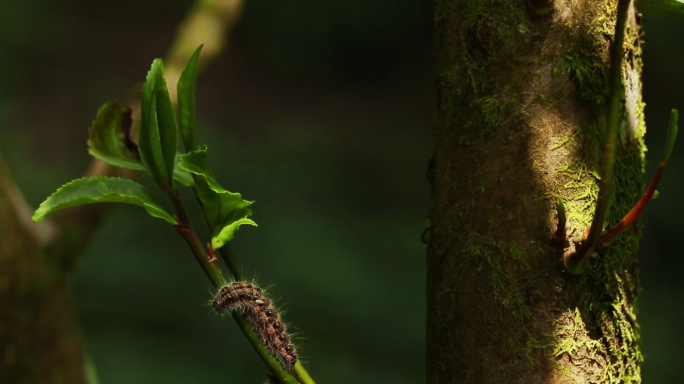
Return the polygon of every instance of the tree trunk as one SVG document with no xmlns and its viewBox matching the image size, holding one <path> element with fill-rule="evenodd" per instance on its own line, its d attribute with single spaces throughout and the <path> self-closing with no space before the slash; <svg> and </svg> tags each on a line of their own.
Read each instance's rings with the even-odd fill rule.
<svg viewBox="0 0 684 384">
<path fill-rule="evenodd" d="M 59 250 L 66 250 L 67 242 L 58 241 L 53 247 L 41 247 L 41 237 L 49 237 L 49 226 L 40 226 L 31 222 L 31 215 L 0 159 L 0 383 L 86 383 L 86 374 L 79 328 L 66 288 L 66 273 L 70 268 L 74 258 L 68 258 Z M 78 252 L 78 247 L 74 247 L 73 253 Z"/>
<path fill-rule="evenodd" d="M 617 1 L 589 2 L 528 0 L 435 0 L 435 37 L 439 103 L 434 133 L 435 152 L 428 174 L 432 184 L 430 219 L 424 238 L 428 245 L 427 383 L 641 383 L 639 336 L 634 307 L 639 288 L 636 257 L 640 228 L 629 228 L 615 243 L 592 258 L 586 273 L 576 276 L 566 273 L 561 262 L 563 252 L 571 252 L 582 231 L 590 226 L 597 194 L 608 89 L 609 47 L 614 35 Z M 633 205 L 642 193 L 645 130 L 641 94 L 640 19 L 631 5 L 625 35 L 623 68 L 624 102 L 615 173 L 615 198 L 608 217 L 609 226 L 617 222 Z M 562 250 L 549 245 L 557 225 L 556 200 L 563 197 L 569 223 L 570 248 Z"/>
</svg>

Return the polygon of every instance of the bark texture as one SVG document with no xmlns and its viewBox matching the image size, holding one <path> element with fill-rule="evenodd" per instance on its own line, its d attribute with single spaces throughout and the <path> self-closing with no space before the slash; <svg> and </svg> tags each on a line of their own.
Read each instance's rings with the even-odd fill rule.
<svg viewBox="0 0 684 384">
<path fill-rule="evenodd" d="M 46 248 L 41 247 L 38 234 L 51 232 L 48 226 L 40 227 L 30 221 L 30 214 L 0 159 L 0 348 L 0 383 L 72 383 L 77 384 L 85 382 L 85 369 L 78 325 L 67 292 L 65 282 L 67 268 L 60 263 L 64 258 L 50 258 Z"/>
<path fill-rule="evenodd" d="M 433 185 L 429 221 L 424 239 L 428 244 L 428 264 L 427 383 L 640 383 L 639 331 L 634 308 L 638 289 L 637 258 L 639 227 L 629 229 L 612 245 L 599 253 L 582 276 L 572 276 L 563 271 L 562 254 L 572 250 L 582 231 L 590 226 L 597 194 L 608 89 L 609 47 L 613 38 L 617 1 L 559 0 L 553 2 L 514 0 L 435 0 L 435 36 L 439 103 L 434 133 L 435 152 L 427 175 Z M 625 35 L 623 67 L 624 106 L 615 174 L 615 197 L 607 222 L 614 225 L 642 195 L 644 125 L 641 83 L 640 19 L 631 6 Z M 558 222 L 554 205 L 559 197 L 564 199 L 569 223 L 570 247 L 563 250 L 548 245 Z"/>
</svg>

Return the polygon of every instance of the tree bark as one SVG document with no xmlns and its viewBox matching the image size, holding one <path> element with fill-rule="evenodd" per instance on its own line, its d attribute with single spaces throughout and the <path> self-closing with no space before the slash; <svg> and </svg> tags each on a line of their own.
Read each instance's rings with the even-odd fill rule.
<svg viewBox="0 0 684 384">
<path fill-rule="evenodd" d="M 60 264 L 60 259 L 48 257 L 48 248 L 41 247 L 38 234 L 50 232 L 49 226 L 39 226 L 29 221 L 31 216 L 0 159 L 0 325 L 0 383 L 85 383 L 85 368 L 78 326 L 66 289 L 66 272 L 69 268 Z"/>
<path fill-rule="evenodd" d="M 614 35 L 617 1 L 593 2 L 589 1 L 499 0 L 435 0 L 435 33 L 438 106 L 434 135 L 434 154 L 428 173 L 432 188 L 429 222 L 424 238 L 428 245 L 427 383 L 641 383 L 639 333 L 634 307 L 639 288 L 636 255 L 640 233 L 639 225 L 629 229 L 611 246 L 598 252 L 584 275 L 568 275 L 561 262 L 563 253 L 572 251 L 584 230 L 590 227 L 597 194 L 608 89 L 609 48 Z M 615 173 L 615 196 L 607 224 L 614 225 L 641 196 L 645 146 L 641 82 L 640 17 L 630 5 L 625 36 L 623 64 L 624 104 Z M 549 244 L 558 222 L 555 206 L 558 197 L 564 200 L 568 219 L 569 248 L 557 249 Z"/>
</svg>

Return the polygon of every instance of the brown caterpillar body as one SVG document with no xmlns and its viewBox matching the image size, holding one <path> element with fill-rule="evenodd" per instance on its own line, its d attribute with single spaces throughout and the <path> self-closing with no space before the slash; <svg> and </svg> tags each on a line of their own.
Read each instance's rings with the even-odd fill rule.
<svg viewBox="0 0 684 384">
<path fill-rule="evenodd" d="M 213 307 L 219 314 L 228 310 L 242 314 L 248 322 L 252 326 L 262 342 L 273 355 L 278 357 L 285 368 L 292 371 L 298 358 L 293 344 L 277 311 L 269 299 L 260 288 L 250 283 L 236 282 L 220 290 L 213 302 Z"/>
</svg>

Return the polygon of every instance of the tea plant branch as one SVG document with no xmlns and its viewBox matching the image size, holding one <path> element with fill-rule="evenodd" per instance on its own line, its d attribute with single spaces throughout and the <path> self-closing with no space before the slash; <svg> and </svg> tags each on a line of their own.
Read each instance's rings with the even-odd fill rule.
<svg viewBox="0 0 684 384">
<path fill-rule="evenodd" d="M 178 192 L 169 190 L 167 194 L 171 200 L 178 214 L 179 220 L 177 227 L 178 231 L 188 244 L 193 254 L 200 265 L 216 290 L 228 284 L 217 265 L 215 257 L 211 258 L 206 252 L 190 221 L 183 203 Z M 259 355 L 274 375 L 283 383 L 290 384 L 297 384 L 296 379 L 286 372 L 277 360 L 272 356 L 261 342 L 255 332 L 241 316 L 233 316 L 239 327 L 248 339 Z"/>
<path fill-rule="evenodd" d="M 242 199 L 242 195 L 225 190 L 215 179 L 207 158 L 207 146 L 197 146 L 197 139 L 194 108 L 195 80 L 197 65 L 203 46 L 199 46 L 191 57 L 181 75 L 177 84 L 179 126 L 176 121 L 167 89 L 162 60 L 154 60 L 142 93 L 140 133 L 138 150 L 142 164 L 154 181 L 170 198 L 179 216 L 178 231 L 187 241 L 194 255 L 217 290 L 227 285 L 216 262 L 215 251 L 229 244 L 240 226 L 246 224 L 257 225 L 249 217 L 252 212 L 248 208 L 253 202 Z M 201 207 L 207 223 L 212 231 L 211 243 L 205 249 L 201 244 L 190 222 L 179 193 L 175 187 L 176 181 L 192 189 Z M 294 380 L 288 370 L 270 355 L 268 348 L 240 314 L 235 314 L 234 318 L 260 356 L 278 379 L 285 383 Z M 230 250 L 225 253 L 227 262 L 236 278 L 242 277 L 241 268 Z M 188 153 L 178 155 L 178 132 Z M 304 371 L 302 366 L 297 372 Z"/>
<path fill-rule="evenodd" d="M 601 175 L 599 182 L 599 192 L 593 219 L 587 239 L 576 252 L 572 253 L 565 258 L 564 263 L 569 272 L 576 274 L 583 272 L 590 256 L 599 243 L 601 233 L 611 204 L 613 189 L 613 180 L 614 166 L 616 159 L 616 153 L 617 138 L 621 117 L 621 102 L 623 93 L 622 72 L 624 31 L 629 7 L 632 0 L 619 0 L 617 8 L 617 19 L 615 29 L 615 35 L 610 54 L 608 110 Z"/>
<path fill-rule="evenodd" d="M 198 146 L 194 113 L 194 93 L 195 71 L 202 47 L 201 45 L 191 57 L 178 82 L 178 119 L 167 87 L 162 59 L 154 59 L 141 92 L 138 144 L 132 144 L 129 138 L 131 111 L 116 102 L 106 103 L 99 111 L 91 129 L 88 143 L 90 155 L 116 166 L 145 171 L 159 189 L 165 192 L 178 214 L 174 218 L 157 202 L 153 193 L 146 187 L 131 180 L 106 177 L 81 178 L 67 183 L 46 199 L 34 213 L 33 220 L 40 221 L 47 215 L 67 208 L 99 202 L 121 202 L 141 206 L 152 216 L 163 220 L 175 226 L 215 288 L 222 289 L 228 285 L 218 266 L 215 251 L 227 245 L 234 237 L 240 226 L 245 224 L 256 225 L 250 218 L 252 201 L 244 200 L 241 195 L 224 189 L 215 179 L 209 165 L 206 146 Z M 252 322 L 238 313 L 233 316 L 259 355 L 281 383 L 296 383 L 294 372 L 303 383 L 314 383 L 293 353 L 288 355 L 281 352 L 277 338 L 272 345 L 269 336 L 256 331 Z M 211 241 L 206 250 L 196 233 L 185 208 L 180 193 L 176 187 L 177 183 L 192 188 L 212 231 Z M 233 273 L 239 277 L 241 269 L 230 249 L 225 254 Z M 179 131 L 188 153 L 179 155 L 178 148 Z"/>
<path fill-rule="evenodd" d="M 198 261 L 216 289 L 228 285 L 217 266 L 215 256 L 207 255 L 191 225 L 179 194 L 170 191 L 168 194 L 177 210 L 180 220 L 178 232 L 185 238 Z M 286 383 L 316 384 L 299 360 L 295 363 L 293 373 L 296 380 L 282 366 L 279 361 L 272 356 L 263 344 L 256 333 L 242 315 L 232 314 L 233 318 L 259 355 L 280 382 Z M 243 271 L 229 243 L 227 243 L 218 250 L 231 273 L 236 281 L 244 281 Z M 205 206 L 197 193 L 197 188 L 193 186 L 192 190 L 200 206 Z M 207 224 L 210 230 L 214 232 L 215 226 L 207 219 Z M 209 246 L 207 248 L 213 252 L 217 251 Z M 194 175 L 196 181 L 198 176 Z"/>
<path fill-rule="evenodd" d="M 206 254 L 191 226 L 179 193 L 168 186 L 164 188 L 174 204 L 181 220 L 179 232 L 192 232 L 185 235 L 196 257 L 217 290 L 224 287 L 228 284 L 221 274 L 216 262 L 215 251 L 219 250 L 234 278 L 238 281 L 244 281 L 242 269 L 229 244 L 241 224 L 257 225 L 247 217 L 252 214 L 248 208 L 253 202 L 243 200 L 240 194 L 227 191 L 215 179 L 207 158 L 207 146 L 198 146 L 195 119 L 195 81 L 198 59 L 203 46 L 199 46 L 190 58 L 178 81 L 178 110 L 182 142 L 188 153 L 178 157 L 178 168 L 193 175 L 191 189 L 205 217 L 206 222 L 212 234 L 212 242 L 206 247 L 210 254 Z M 242 315 L 235 313 L 233 317 L 259 355 L 282 383 L 297 382 L 278 360 L 271 355 L 252 327 Z M 313 381 L 299 361 L 296 361 L 293 372 L 302 384 L 313 384 Z"/>
<path fill-rule="evenodd" d="M 188 244 L 193 254 L 216 290 L 227 285 L 228 285 L 219 268 L 216 262 L 216 258 L 207 254 L 190 221 L 182 201 L 180 195 L 177 191 L 168 190 L 167 194 L 171 200 L 178 214 L 179 222 L 177 226 L 178 231 Z M 295 366 L 294 373 L 297 377 L 297 379 L 284 369 L 278 360 L 272 356 L 263 344 L 256 333 L 244 318 L 238 314 L 234 314 L 233 317 L 241 330 L 247 338 L 263 361 L 279 381 L 284 384 L 314 384 L 314 382 L 302 365 L 298 361 Z"/>
<path fill-rule="evenodd" d="M 187 152 L 197 151 L 198 147 L 198 141 L 196 129 L 195 100 L 195 91 L 196 77 L 199 70 L 199 55 L 205 48 L 202 44 L 193 54 L 188 61 L 187 65 L 179 77 L 177 88 L 177 101 L 181 135 L 182 141 Z M 244 276 L 243 271 L 228 242 L 224 247 L 219 251 L 222 258 L 231 272 L 235 280 L 240 281 L 244 281 Z M 198 174 L 192 173 L 192 177 L 194 182 L 191 188 L 197 202 L 202 208 L 203 212 L 206 210 L 205 203 L 198 194 L 197 183 Z M 205 220 L 210 231 L 213 233 L 216 226 L 209 218 L 205 216 Z"/>
<path fill-rule="evenodd" d="M 180 222 L 178 226 L 178 232 L 185 238 L 197 260 L 201 265 L 205 273 L 209 278 L 216 289 L 229 285 L 217 267 L 215 256 L 211 256 L 206 253 L 192 227 L 179 194 L 169 190 L 168 194 L 179 215 Z M 280 382 L 286 383 L 316 384 L 299 360 L 295 363 L 293 373 L 298 381 L 294 380 L 290 374 L 284 370 L 281 364 L 270 354 L 248 322 L 239 314 L 232 315 L 238 326 L 248 339 L 259 355 Z M 218 250 L 232 275 L 236 281 L 245 281 L 243 270 L 236 257 L 229 242 Z M 192 191 L 200 206 L 205 206 L 198 195 L 197 188 L 193 186 Z M 210 231 L 214 231 L 215 227 L 208 219 L 206 221 Z M 210 252 L 216 252 L 209 245 Z M 198 177 L 193 174 L 195 182 Z"/>
<path fill-rule="evenodd" d="M 142 92 L 140 136 L 138 148 L 141 162 L 156 184 L 168 195 L 178 214 L 177 230 L 186 240 L 191 250 L 214 286 L 218 290 L 228 285 L 221 273 L 214 251 L 228 245 L 241 225 L 247 224 L 256 225 L 249 217 L 252 211 L 247 208 L 254 202 L 244 200 L 240 194 L 227 191 L 214 178 L 207 156 L 207 146 L 197 146 L 197 140 L 194 107 L 195 74 L 200 53 L 204 46 L 199 46 L 192 55 L 178 81 L 178 109 L 180 128 L 177 124 L 167 90 L 162 61 L 157 59 L 153 63 Z M 212 231 L 212 239 L 205 251 L 190 221 L 179 192 L 175 187 L 176 180 L 190 187 L 201 207 L 207 223 Z M 261 358 L 282 383 L 297 382 L 285 367 L 272 356 L 267 346 L 241 314 L 233 314 L 234 318 Z M 225 257 L 236 278 L 241 278 L 241 269 L 230 249 Z M 179 156 L 177 152 L 178 130 L 188 153 Z M 300 364 L 296 372 L 301 374 L 305 383 L 312 383 L 305 370 Z M 181 173 L 188 174 L 178 178 Z"/>
<path fill-rule="evenodd" d="M 315 384 L 314 380 L 313 380 L 309 374 L 300 362 L 297 362 L 294 367 L 294 373 L 297 378 L 300 382 L 302 384 Z"/>
<path fill-rule="evenodd" d="M 244 281 L 245 277 L 242 268 L 237 259 L 229 243 L 218 250 L 219 253 L 224 261 L 235 281 Z M 197 196 L 197 189 L 193 186 L 192 191 L 199 205 L 203 206 L 201 199 Z M 208 228 L 211 233 L 216 228 L 207 220 L 205 220 Z M 196 177 L 194 174 L 192 179 L 196 181 Z"/>
<path fill-rule="evenodd" d="M 244 0 L 196 0 L 192 7 L 178 28 L 176 36 L 166 56 L 168 61 L 166 68 L 169 77 L 175 77 L 174 84 L 197 45 L 201 42 L 205 45 L 199 65 L 199 73 L 206 69 L 221 52 L 227 42 L 230 28 L 236 24 L 240 17 Z M 62 260 L 69 266 L 89 240 L 108 210 L 105 206 L 96 206 L 92 206 L 62 211 L 55 215 L 53 219 L 38 226 L 34 223 L 27 223 L 39 244 L 59 251 L 49 253 Z M 91 161 L 83 177 L 106 176 L 116 176 L 132 178 L 134 173 L 129 170 L 115 167 L 96 158 Z M 139 118 L 139 100 L 131 104 L 134 118 Z M 30 212 L 31 208 L 20 199 L 21 203 L 16 209 Z M 137 125 L 132 128 L 131 137 L 137 137 Z M 175 102 L 175 89 L 169 89 L 173 96 L 171 100 Z M 76 232 L 80 233 L 78 237 L 70 236 Z"/>
<path fill-rule="evenodd" d="M 167 194 L 178 214 L 178 224 L 176 227 L 179 234 L 184 238 L 193 254 L 212 284 L 217 289 L 227 284 L 216 262 L 216 258 L 208 255 L 205 251 L 202 243 L 196 233 L 190 221 L 186 210 L 184 206 L 179 192 L 174 190 L 168 190 Z"/>
</svg>

